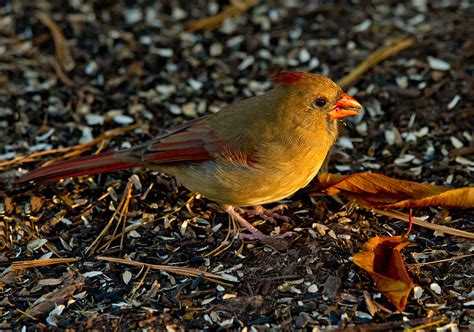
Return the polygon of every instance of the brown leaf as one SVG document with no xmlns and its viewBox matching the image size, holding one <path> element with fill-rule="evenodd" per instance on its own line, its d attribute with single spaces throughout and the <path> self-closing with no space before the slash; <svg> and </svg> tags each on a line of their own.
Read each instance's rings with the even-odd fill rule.
<svg viewBox="0 0 474 332">
<path fill-rule="evenodd" d="M 402 242 L 402 236 L 395 236 L 393 237 L 374 237 L 365 243 L 362 251 L 353 256 L 353 262 L 360 267 L 369 273 L 376 285 L 379 291 L 381 291 L 398 310 L 403 311 L 405 307 L 409 295 L 414 285 L 407 272 L 401 256 L 400 251 L 409 243 L 408 241 Z"/>
<path fill-rule="evenodd" d="M 324 173 L 318 176 L 318 182 L 315 187 L 313 193 L 319 192 L 329 195 L 341 194 L 352 200 L 356 201 L 363 206 L 382 208 L 415 208 L 431 206 L 458 207 L 459 208 L 470 208 L 474 207 L 474 188 L 450 188 L 396 179 L 379 174 L 371 173 L 358 173 L 351 175 L 344 175 Z"/>
</svg>

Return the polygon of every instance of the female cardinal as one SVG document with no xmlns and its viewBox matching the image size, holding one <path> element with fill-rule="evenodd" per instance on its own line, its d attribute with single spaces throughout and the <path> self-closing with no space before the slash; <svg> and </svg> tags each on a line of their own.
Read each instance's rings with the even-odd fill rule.
<svg viewBox="0 0 474 332">
<path fill-rule="evenodd" d="M 328 78 L 314 74 L 298 72 L 278 73 L 271 78 L 277 87 L 264 94 L 234 103 L 217 113 L 190 121 L 147 143 L 130 149 L 63 161 L 33 170 L 20 178 L 18 182 L 49 182 L 64 178 L 122 170 L 142 166 L 170 174 L 191 191 L 200 193 L 210 199 L 219 203 L 230 216 L 251 232 L 246 238 L 263 240 L 267 237 L 243 218 L 234 208 L 265 204 L 283 199 L 306 185 L 316 175 L 338 134 L 337 120 L 349 116 L 356 115 L 362 107 L 356 100 L 344 93 L 338 85 Z"/>
</svg>

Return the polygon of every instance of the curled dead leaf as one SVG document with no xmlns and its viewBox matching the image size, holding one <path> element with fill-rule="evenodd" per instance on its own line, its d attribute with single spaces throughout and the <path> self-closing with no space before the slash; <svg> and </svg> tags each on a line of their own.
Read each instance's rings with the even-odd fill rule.
<svg viewBox="0 0 474 332">
<path fill-rule="evenodd" d="M 368 272 L 371 277 L 374 281 L 379 291 L 383 293 L 398 310 L 403 311 L 406 305 L 408 297 L 414 285 L 407 272 L 402 258 L 400 252 L 409 242 L 403 241 L 401 236 L 395 236 L 393 237 L 374 237 L 365 243 L 362 251 L 353 256 L 353 262 L 361 268 Z"/>
<path fill-rule="evenodd" d="M 318 176 L 318 181 L 312 193 L 316 195 L 320 193 L 331 195 L 341 194 L 350 200 L 357 201 L 361 206 L 381 208 L 416 208 L 432 206 L 454 207 L 461 208 L 474 208 L 474 187 L 458 188 L 450 188 L 402 180 L 391 178 L 381 174 L 371 173 L 358 173 L 350 175 L 344 175 L 323 173 Z"/>
</svg>

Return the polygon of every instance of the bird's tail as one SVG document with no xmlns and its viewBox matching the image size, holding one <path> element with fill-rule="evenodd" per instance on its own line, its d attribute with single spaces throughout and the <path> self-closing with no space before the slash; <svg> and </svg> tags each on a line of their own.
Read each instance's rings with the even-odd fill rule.
<svg viewBox="0 0 474 332">
<path fill-rule="evenodd" d="M 124 161 L 119 158 L 112 152 L 102 154 L 84 157 L 53 163 L 49 165 L 37 168 L 29 172 L 18 179 L 16 183 L 24 183 L 32 181 L 37 182 L 52 182 L 63 178 L 104 173 L 132 168 L 139 166 L 139 162 L 130 162 Z"/>
</svg>

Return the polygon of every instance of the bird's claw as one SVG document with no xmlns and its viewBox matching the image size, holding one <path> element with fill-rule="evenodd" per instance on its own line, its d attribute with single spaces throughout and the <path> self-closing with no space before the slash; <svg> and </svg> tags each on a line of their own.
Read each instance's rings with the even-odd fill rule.
<svg viewBox="0 0 474 332">
<path fill-rule="evenodd" d="M 250 234 L 245 234 L 241 233 L 239 237 L 243 240 L 257 240 L 276 249 L 280 251 L 285 250 L 289 247 L 290 243 L 286 239 L 294 237 L 296 234 L 293 232 L 289 231 L 279 235 L 266 235 L 259 231 L 257 232 L 253 232 Z"/>
<path fill-rule="evenodd" d="M 242 209 L 244 212 L 250 215 L 260 216 L 263 220 L 268 221 L 276 224 L 276 220 L 282 220 L 286 222 L 290 222 L 292 220 L 288 217 L 280 214 L 274 211 L 279 211 L 287 208 L 287 205 L 283 204 L 282 204 L 270 209 L 266 209 L 262 206 L 257 206 L 252 209 Z"/>
<path fill-rule="evenodd" d="M 223 207 L 225 210 L 233 220 L 239 223 L 248 230 L 251 234 L 241 234 L 239 238 L 246 240 L 258 240 L 265 244 L 270 246 L 278 250 L 284 250 L 288 248 L 291 242 L 286 241 L 285 238 L 291 237 L 295 234 L 292 232 L 286 232 L 280 235 L 270 236 L 265 235 L 254 226 L 243 218 L 232 206 L 227 205 Z M 269 211 L 273 214 L 275 212 Z"/>
</svg>

